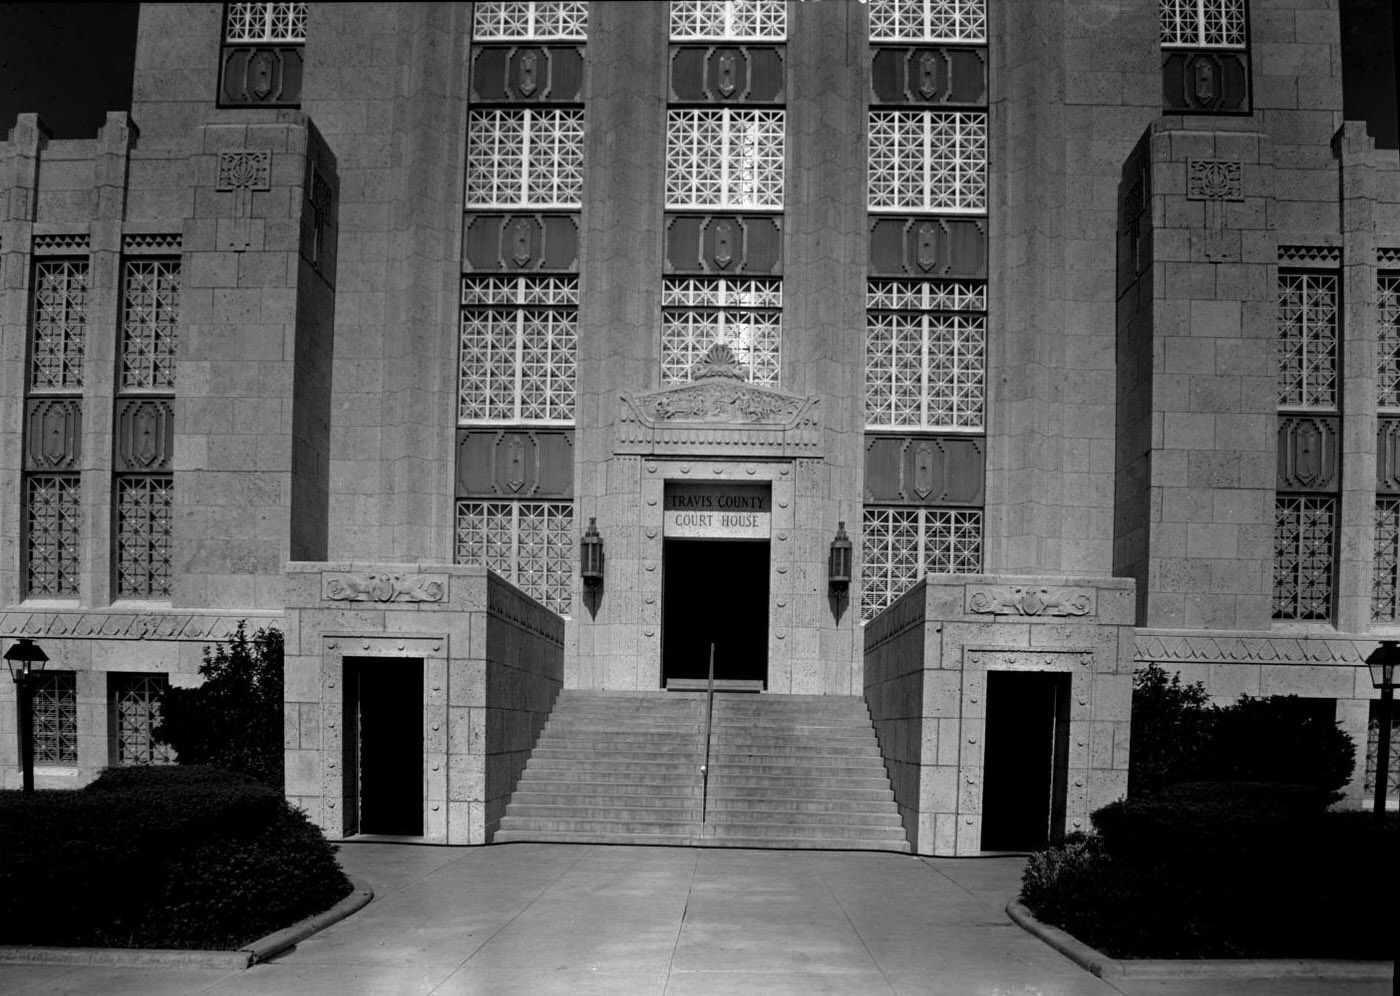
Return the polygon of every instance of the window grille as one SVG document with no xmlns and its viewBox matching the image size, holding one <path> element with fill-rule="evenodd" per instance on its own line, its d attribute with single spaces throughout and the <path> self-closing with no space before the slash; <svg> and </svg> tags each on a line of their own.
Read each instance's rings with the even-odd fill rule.
<svg viewBox="0 0 1400 996">
<path fill-rule="evenodd" d="M 1280 408 L 1299 408 L 1332 411 L 1337 407 L 1338 320 L 1337 301 L 1337 279 L 1334 274 L 1316 273 L 1281 273 L 1279 279 L 1278 334 L 1279 404 Z"/>
<path fill-rule="evenodd" d="M 78 477 L 63 475 L 31 475 L 26 480 L 25 514 L 26 534 L 26 594 L 31 597 L 59 597 L 76 596 L 78 592 L 80 502 Z"/>
<path fill-rule="evenodd" d="M 174 390 L 181 264 L 178 260 L 140 259 L 125 263 L 121 357 L 121 390 Z"/>
<path fill-rule="evenodd" d="M 586 40 L 588 4 L 585 0 L 541 0 L 537 2 L 520 2 L 478 2 L 473 5 L 473 41 L 522 40 Z"/>
<path fill-rule="evenodd" d="M 1400 409 L 1400 275 L 1384 274 L 1378 276 L 1377 291 L 1378 319 L 1378 406 L 1383 409 L 1394 410 Z"/>
<path fill-rule="evenodd" d="M 1363 789 L 1364 794 L 1373 798 L 1376 790 L 1379 755 L 1380 707 L 1378 702 L 1371 702 L 1368 720 L 1368 730 Z M 1400 716 L 1394 716 L 1391 721 L 1391 734 L 1387 784 L 1387 800 L 1400 799 Z"/>
<path fill-rule="evenodd" d="M 1273 608 L 1273 618 L 1280 620 L 1326 620 L 1331 618 L 1332 606 L 1336 499 L 1332 497 L 1296 496 L 1279 495 L 1276 501 Z"/>
<path fill-rule="evenodd" d="M 457 563 L 485 565 L 554 611 L 567 615 L 571 609 L 574 562 L 573 506 L 570 502 L 492 501 L 458 500 L 457 505 L 455 558 Z"/>
<path fill-rule="evenodd" d="M 467 207 L 501 207 L 579 208 L 582 194 L 584 145 L 584 111 L 577 109 L 488 109 L 471 111 L 468 120 Z"/>
<path fill-rule="evenodd" d="M 1371 606 L 1372 619 L 1378 621 L 1400 621 L 1400 498 L 1377 497 L 1374 514 L 1372 599 Z"/>
<path fill-rule="evenodd" d="M 1245 0 L 1159 0 L 1159 15 L 1162 47 L 1179 47 L 1236 49 L 1246 47 L 1246 11 Z"/>
<path fill-rule="evenodd" d="M 773 387 L 779 383 L 780 369 L 782 289 L 780 280 L 749 280 L 670 278 L 663 281 L 662 379 L 667 385 L 690 381 L 693 369 L 713 344 L 724 343 L 732 349 L 736 360 L 746 368 L 748 382 Z"/>
<path fill-rule="evenodd" d="M 74 672 L 46 670 L 33 678 L 33 729 L 32 736 L 34 764 L 65 765 L 77 765 L 76 676 Z"/>
<path fill-rule="evenodd" d="M 153 729 L 160 717 L 159 698 L 169 685 L 165 675 L 126 674 L 112 674 L 110 678 L 112 691 L 112 716 L 113 740 L 112 763 L 119 765 L 167 764 L 174 762 L 174 755 L 170 745 L 156 742 L 153 736 Z"/>
<path fill-rule="evenodd" d="M 864 510 L 861 547 L 862 569 L 862 619 L 870 620 L 927 574 L 978 573 L 981 569 L 982 511 L 973 509 L 932 509 L 866 506 Z"/>
<path fill-rule="evenodd" d="M 578 288 L 576 277 L 463 278 L 458 409 L 459 422 L 496 421 L 567 422 L 574 418 L 576 335 Z"/>
<path fill-rule="evenodd" d="M 985 307 L 985 286 L 959 283 L 942 284 L 901 281 L 872 281 L 867 294 L 866 381 L 866 425 L 871 428 L 921 427 L 926 428 L 979 429 L 983 426 L 986 366 L 986 316 L 942 312 Z"/>
<path fill-rule="evenodd" d="M 670 36 L 672 41 L 729 41 L 784 40 L 786 35 L 786 0 L 672 0 L 670 11 Z"/>
<path fill-rule="evenodd" d="M 987 38 L 985 0 L 868 0 L 870 42 L 986 43 Z"/>
<path fill-rule="evenodd" d="M 783 204 L 785 112 L 781 110 L 701 109 L 672 109 L 667 112 L 667 147 L 666 206 L 673 209 L 710 208 L 781 208 Z"/>
<path fill-rule="evenodd" d="M 34 304 L 31 361 L 31 389 L 78 389 L 83 386 L 87 295 L 89 268 L 87 260 L 53 260 L 36 262 L 34 274 Z"/>
<path fill-rule="evenodd" d="M 268 43 L 289 44 L 304 43 L 306 34 L 307 3 L 229 3 L 227 7 L 226 43 Z"/>
<path fill-rule="evenodd" d="M 173 510 L 173 478 L 169 476 L 118 477 L 117 552 L 117 592 L 120 597 L 167 598 L 171 591 L 171 537 Z"/>
<path fill-rule="evenodd" d="M 906 111 L 872 110 L 869 115 L 869 148 L 868 201 L 870 210 L 888 209 L 973 214 L 984 214 L 987 209 L 987 115 L 983 112 Z"/>
</svg>

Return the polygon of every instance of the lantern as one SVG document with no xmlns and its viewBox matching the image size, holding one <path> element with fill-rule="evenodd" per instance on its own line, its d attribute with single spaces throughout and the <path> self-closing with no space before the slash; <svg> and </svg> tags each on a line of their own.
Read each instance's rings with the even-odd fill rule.
<svg viewBox="0 0 1400 996">
<path fill-rule="evenodd" d="M 602 583 L 604 575 L 604 547 L 603 540 L 596 527 L 596 518 L 590 517 L 589 524 L 580 542 L 580 574 L 585 586 L 589 588 L 599 587 Z"/>
<path fill-rule="evenodd" d="M 844 528 L 844 521 L 839 521 L 836 535 L 830 546 L 828 571 L 829 581 L 833 589 L 839 592 L 846 590 L 850 584 L 852 568 L 852 543 Z"/>
</svg>

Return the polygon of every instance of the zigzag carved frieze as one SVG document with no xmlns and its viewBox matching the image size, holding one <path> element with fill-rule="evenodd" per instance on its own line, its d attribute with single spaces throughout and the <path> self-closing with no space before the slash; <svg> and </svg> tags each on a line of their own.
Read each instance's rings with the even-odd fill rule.
<svg viewBox="0 0 1400 996">
<path fill-rule="evenodd" d="M 281 616 L 215 616 L 175 613 L 0 612 L 0 635 L 8 637 L 54 638 L 149 639 L 187 641 L 220 641 L 230 638 L 241 620 L 246 622 L 249 631 L 265 628 L 281 628 Z"/>
<path fill-rule="evenodd" d="M 1321 664 L 1360 665 L 1375 648 L 1377 640 L 1337 638 L 1304 639 L 1274 636 L 1176 635 L 1138 632 L 1135 641 L 1134 661 L 1162 663 Z"/>
</svg>

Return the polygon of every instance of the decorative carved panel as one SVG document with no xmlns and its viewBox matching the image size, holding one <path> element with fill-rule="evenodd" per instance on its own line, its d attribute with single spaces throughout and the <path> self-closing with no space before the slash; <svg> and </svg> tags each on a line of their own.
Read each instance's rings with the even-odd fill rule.
<svg viewBox="0 0 1400 996">
<path fill-rule="evenodd" d="M 869 276 L 961 277 L 985 279 L 987 272 L 986 219 L 938 217 L 907 218 L 877 217 L 871 220 Z"/>
<path fill-rule="evenodd" d="M 1298 245 L 1282 245 L 1278 246 L 1278 261 L 1293 266 L 1302 266 L 1313 265 L 1328 268 L 1337 267 L 1341 261 L 1341 250 L 1339 246 L 1317 245 L 1312 246 Z"/>
<path fill-rule="evenodd" d="M 932 506 L 957 505 L 979 507 L 984 503 L 985 460 L 985 442 L 982 437 L 866 434 L 865 499 L 866 504 Z"/>
<path fill-rule="evenodd" d="M 1236 636 L 1220 635 L 1161 633 L 1140 630 L 1136 632 L 1134 658 L 1136 662 L 1183 663 L 1337 664 L 1360 665 L 1376 648 L 1376 640 L 1341 638 L 1285 638 L 1262 633 Z"/>
<path fill-rule="evenodd" d="M 1185 113 L 1194 112 L 1236 114 L 1251 113 L 1249 53 L 1240 51 L 1204 50 L 1174 50 L 1163 51 L 1162 75 L 1163 81 L 1163 109 L 1168 112 Z"/>
<path fill-rule="evenodd" d="M 965 589 L 966 609 L 969 613 L 1039 617 L 1089 616 L 1096 614 L 1095 591 L 1090 588 L 1056 588 L 1033 586 L 1006 586 L 968 585 Z"/>
<path fill-rule="evenodd" d="M 540 429 L 480 428 L 458 430 L 457 450 L 456 493 L 458 497 L 545 498 L 573 498 L 573 431 L 568 429 Z"/>
<path fill-rule="evenodd" d="M 1378 418 L 1376 467 L 1377 477 L 1377 492 L 1389 494 L 1400 494 L 1400 417 L 1391 416 Z"/>
<path fill-rule="evenodd" d="M 32 249 L 35 255 L 85 253 L 90 249 L 90 234 L 86 232 L 79 233 L 64 233 L 34 234 L 32 241 Z"/>
<path fill-rule="evenodd" d="M 1243 180 L 1243 164 L 1239 161 L 1190 159 L 1188 163 L 1187 184 L 1187 200 L 1223 200 L 1244 201 Z"/>
<path fill-rule="evenodd" d="M 492 102 L 577 103 L 583 98 L 584 60 L 582 45 L 480 46 L 472 54 L 472 101 Z"/>
<path fill-rule="evenodd" d="M 182 235 L 177 233 L 125 233 L 122 240 L 122 252 L 127 255 L 139 255 L 144 254 L 167 255 L 180 253 L 182 248 Z"/>
<path fill-rule="evenodd" d="M 117 400 L 114 433 L 114 469 L 120 472 L 155 472 L 170 470 L 173 446 L 173 401 L 169 399 L 151 398 L 133 398 Z"/>
<path fill-rule="evenodd" d="M 1335 416 L 1280 416 L 1278 438 L 1277 490 L 1334 493 L 1340 489 L 1339 442 L 1339 419 Z"/>
<path fill-rule="evenodd" d="M 466 217 L 463 252 L 464 270 L 495 272 L 575 271 L 577 267 L 578 239 L 578 216 L 570 214 L 525 214 L 471 213 Z"/>
<path fill-rule="evenodd" d="M 892 48 L 875 49 L 872 59 L 871 86 L 874 103 L 895 104 L 909 103 L 957 106 L 987 104 L 986 48 L 924 47 Z"/>
<path fill-rule="evenodd" d="M 215 190 L 224 191 L 242 190 L 266 191 L 271 189 L 270 171 L 272 155 L 271 150 L 233 150 L 219 153 Z"/>
<path fill-rule="evenodd" d="M 33 398 L 27 404 L 25 462 L 26 469 L 32 471 L 76 470 L 79 466 L 82 429 L 81 402 L 74 398 Z"/>
<path fill-rule="evenodd" d="M 363 573 L 327 573 L 322 574 L 322 595 L 324 599 L 337 601 L 410 602 L 442 602 L 447 589 L 447 574 L 416 575 Z"/>
<path fill-rule="evenodd" d="M 748 274 L 781 274 L 782 225 L 780 217 L 745 215 L 668 215 L 666 221 L 666 273 Z"/>
<path fill-rule="evenodd" d="M 303 74 L 303 45 L 260 45 L 256 46 L 230 45 L 223 48 L 218 104 L 224 107 L 246 106 L 299 107 Z"/>
<path fill-rule="evenodd" d="M 782 47 L 751 45 L 672 46 L 671 53 L 671 100 L 675 102 L 729 102 L 749 104 L 780 103 L 784 100 L 784 63 Z"/>
</svg>

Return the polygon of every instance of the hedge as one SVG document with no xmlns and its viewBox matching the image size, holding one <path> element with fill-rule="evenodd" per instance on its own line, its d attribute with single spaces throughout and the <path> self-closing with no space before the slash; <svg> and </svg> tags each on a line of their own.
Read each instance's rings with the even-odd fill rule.
<svg viewBox="0 0 1400 996">
<path fill-rule="evenodd" d="M 109 769 L 84 790 L 0 794 L 0 942 L 12 944 L 233 949 L 329 907 L 352 890 L 335 859 L 333 845 L 276 791 L 241 775 L 193 766 Z"/>
</svg>

